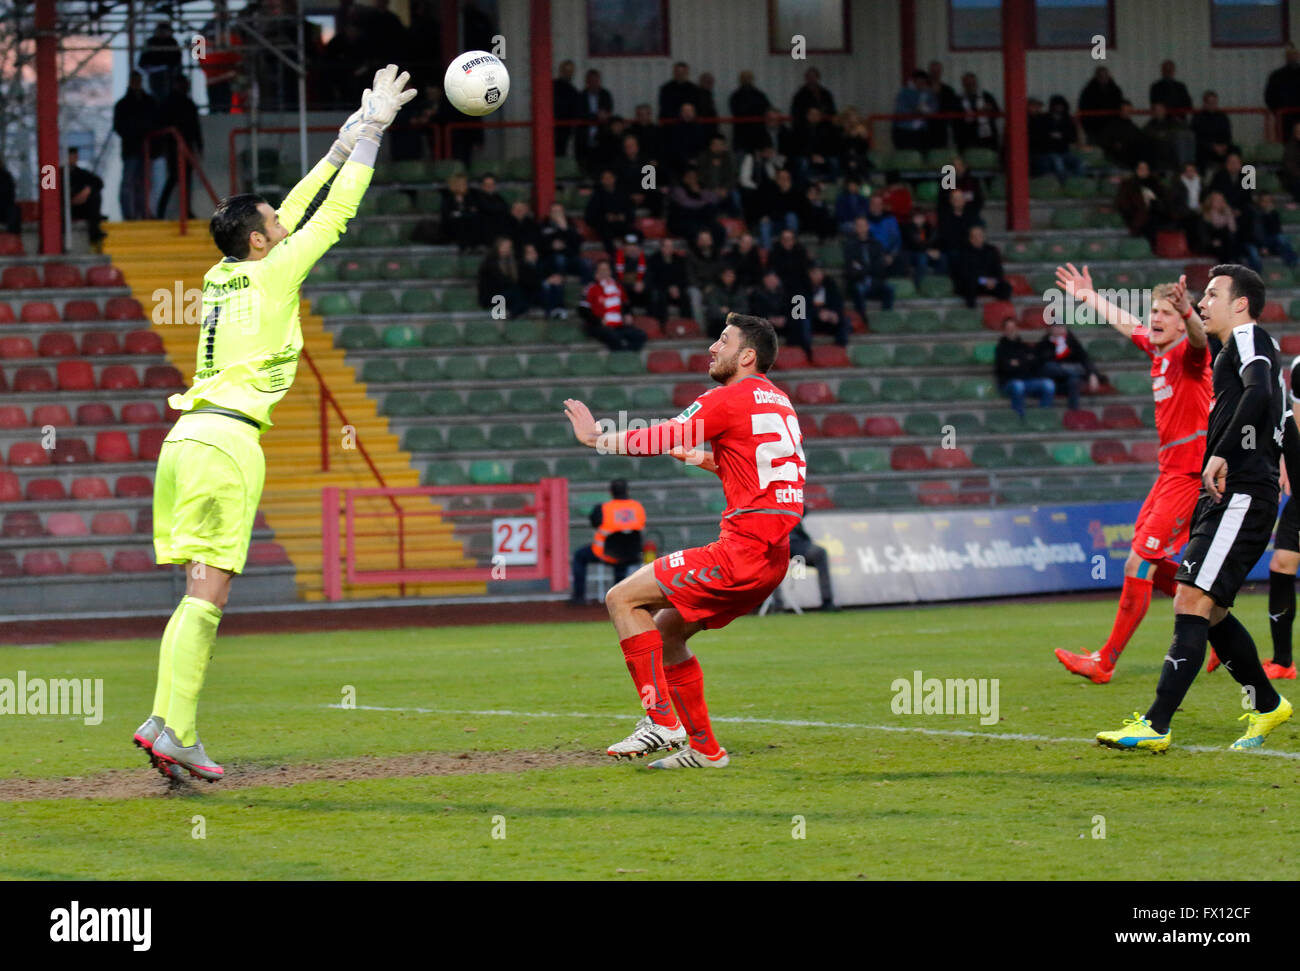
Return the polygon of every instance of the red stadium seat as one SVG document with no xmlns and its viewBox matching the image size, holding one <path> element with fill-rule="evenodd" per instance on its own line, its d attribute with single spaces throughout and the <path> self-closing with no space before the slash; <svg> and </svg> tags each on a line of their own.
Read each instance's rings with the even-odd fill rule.
<svg viewBox="0 0 1300 971">
<path fill-rule="evenodd" d="M 808 439 L 819 438 L 823 434 L 818 424 L 816 416 L 811 414 L 806 414 L 798 419 L 801 436 L 804 440 Z"/>
<path fill-rule="evenodd" d="M 118 420 L 111 406 L 103 402 L 90 402 L 78 406 L 76 414 L 76 425 L 94 425 L 117 424 Z"/>
<path fill-rule="evenodd" d="M 1274 301 L 1267 301 L 1264 306 L 1258 319 L 1259 323 L 1282 323 L 1288 321 L 1289 317 L 1285 308 L 1281 303 Z"/>
<path fill-rule="evenodd" d="M 53 331 L 42 334 L 36 352 L 43 357 L 72 357 L 78 354 L 76 339 L 69 333 L 60 331 Z"/>
<path fill-rule="evenodd" d="M 41 405 L 33 409 L 31 424 L 37 428 L 49 425 L 57 427 L 64 427 L 72 425 L 72 418 L 66 407 L 62 404 Z"/>
<path fill-rule="evenodd" d="M 1133 444 L 1131 452 L 1133 462 L 1149 463 L 1147 464 L 1158 462 L 1159 458 L 1160 447 L 1158 442 L 1142 441 Z"/>
<path fill-rule="evenodd" d="M 0 324 L 11 324 L 16 322 L 16 316 L 11 305 L 7 302 L 0 302 Z"/>
<path fill-rule="evenodd" d="M 290 565 L 291 561 L 283 547 L 274 542 L 265 541 L 251 543 L 248 559 L 249 565 L 262 566 L 271 566 Z"/>
<path fill-rule="evenodd" d="M 90 331 L 83 334 L 81 349 L 82 354 L 86 356 L 114 355 L 122 353 L 117 334 L 107 331 Z"/>
<path fill-rule="evenodd" d="M 940 506 L 955 505 L 958 501 L 957 496 L 948 483 L 941 481 L 920 482 L 917 487 L 918 503 L 924 506 Z"/>
<path fill-rule="evenodd" d="M 10 445 L 8 463 L 11 467 L 46 465 L 50 464 L 50 453 L 37 442 L 16 442 Z"/>
<path fill-rule="evenodd" d="M 158 408 L 153 402 L 132 402 L 123 406 L 121 415 L 123 423 L 130 424 L 156 424 L 161 422 L 162 418 Z"/>
<path fill-rule="evenodd" d="M 699 337 L 702 333 L 699 326 L 692 318 L 676 317 L 665 321 L 663 327 L 664 336 L 671 339 L 690 339 Z"/>
<path fill-rule="evenodd" d="M 634 324 L 646 334 L 648 340 L 656 340 L 664 337 L 662 326 L 658 320 L 649 316 L 641 316 L 634 319 Z"/>
<path fill-rule="evenodd" d="M 868 332 L 868 328 L 866 320 L 856 310 L 848 309 L 844 312 L 848 315 L 852 328 L 852 332 L 856 334 L 864 334 Z"/>
<path fill-rule="evenodd" d="M 915 471 L 930 468 L 930 462 L 921 446 L 915 445 L 895 446 L 891 451 L 890 456 L 891 468 L 900 471 Z"/>
<path fill-rule="evenodd" d="M 118 498 L 147 498 L 153 495 L 153 483 L 147 476 L 131 475 L 118 476 L 114 489 L 114 495 Z"/>
<path fill-rule="evenodd" d="M 153 516 L 151 508 L 143 508 L 137 514 L 135 528 L 135 532 L 139 534 L 152 535 L 153 531 Z M 258 528 L 255 518 L 254 529 Z"/>
<path fill-rule="evenodd" d="M 1293 355 L 1300 354 L 1300 334 L 1282 336 L 1279 341 L 1282 352 L 1287 355 Z"/>
<path fill-rule="evenodd" d="M 124 349 L 127 354 L 140 354 L 144 355 L 161 354 L 165 351 L 162 339 L 158 334 L 148 330 L 136 330 L 128 333 L 124 340 Z"/>
<path fill-rule="evenodd" d="M 120 270 L 114 266 L 107 264 L 98 264 L 87 269 L 86 276 L 86 282 L 88 286 L 99 287 L 119 287 L 125 285 L 125 281 Z"/>
<path fill-rule="evenodd" d="M 112 297 L 105 303 L 105 318 L 109 320 L 146 320 L 141 304 L 132 297 Z"/>
<path fill-rule="evenodd" d="M 58 263 L 45 263 L 44 268 L 44 285 L 49 288 L 73 288 L 85 286 L 80 270 L 74 265 Z"/>
<path fill-rule="evenodd" d="M 807 509 L 823 510 L 833 508 L 833 503 L 827 490 L 824 486 L 817 484 L 805 484 L 804 491 L 804 504 Z"/>
<path fill-rule="evenodd" d="M 1094 412 L 1084 409 L 1068 410 L 1063 415 L 1062 425 L 1065 429 L 1073 431 L 1094 431 L 1101 427 L 1102 423 Z"/>
<path fill-rule="evenodd" d="M 637 227 L 646 239 L 662 239 L 668 236 L 664 220 L 652 217 L 643 217 L 637 220 Z"/>
<path fill-rule="evenodd" d="M 954 469 L 971 468 L 973 464 L 969 456 L 962 448 L 951 448 L 935 447 L 931 453 L 931 463 L 935 468 Z"/>
<path fill-rule="evenodd" d="M 137 573 L 152 572 L 157 566 L 151 555 L 142 549 L 118 550 L 113 557 L 111 567 L 114 573 Z"/>
<path fill-rule="evenodd" d="M 29 576 L 47 576 L 64 574 L 66 570 L 62 560 L 58 553 L 53 550 L 34 550 L 24 553 L 22 561 L 23 572 Z"/>
<path fill-rule="evenodd" d="M 1134 408 L 1127 405 L 1108 405 L 1102 410 L 1102 425 L 1108 429 L 1138 429 L 1143 427 L 1143 422 Z"/>
<path fill-rule="evenodd" d="M 696 398 L 707 390 L 709 386 L 701 383 L 687 383 L 674 386 L 672 401 L 674 407 L 684 408 L 690 405 Z"/>
<path fill-rule="evenodd" d="M 82 516 L 78 513 L 66 512 L 52 512 L 47 516 L 46 525 L 50 534 L 55 537 L 67 537 L 84 536 L 89 534 L 89 530 Z"/>
<path fill-rule="evenodd" d="M 647 357 L 647 372 L 654 374 L 680 373 L 688 369 L 682 363 L 680 352 L 670 350 L 660 350 L 650 352 Z"/>
<path fill-rule="evenodd" d="M 1011 288 L 1013 296 L 1031 296 L 1036 294 L 1031 286 L 1026 276 L 1018 273 L 1006 273 L 1005 278 Z"/>
<path fill-rule="evenodd" d="M 993 495 L 988 477 L 974 477 L 964 479 L 960 482 L 957 497 L 958 503 L 962 505 L 971 505 L 986 506 L 991 504 Z"/>
<path fill-rule="evenodd" d="M 1183 272 L 1187 278 L 1186 284 L 1189 295 L 1203 292 L 1210 279 L 1209 273 L 1214 264 L 1205 261 L 1204 263 L 1189 263 L 1184 265 Z"/>
<path fill-rule="evenodd" d="M 910 216 L 913 206 L 911 191 L 904 183 L 884 191 L 884 205 L 900 222 Z"/>
<path fill-rule="evenodd" d="M 1093 462 L 1097 464 L 1113 464 L 1131 462 L 1131 458 L 1122 442 L 1114 440 L 1100 440 L 1093 443 L 1090 451 Z"/>
<path fill-rule="evenodd" d="M 1160 259 L 1175 259 L 1186 258 L 1189 254 L 1186 235 L 1183 231 L 1160 231 L 1156 233 L 1155 256 Z"/>
<path fill-rule="evenodd" d="M 140 460 L 156 461 L 159 456 L 161 447 L 170 429 L 164 428 L 143 428 L 139 434 L 139 456 Z"/>
<path fill-rule="evenodd" d="M 863 423 L 863 433 L 869 437 L 893 437 L 900 436 L 904 433 L 896 418 L 892 416 L 877 416 L 868 416 Z"/>
<path fill-rule="evenodd" d="M 97 550 L 88 550 L 84 551 L 73 551 L 68 554 L 67 571 L 74 574 L 82 574 L 99 575 L 111 573 L 110 568 L 102 552 Z"/>
<path fill-rule="evenodd" d="M 806 369 L 812 366 L 805 352 L 800 347 L 787 345 L 780 348 L 776 359 L 775 366 L 777 370 L 791 370 Z"/>
<path fill-rule="evenodd" d="M 264 511 L 260 509 L 255 513 L 253 528 L 255 530 L 269 530 L 270 528 Z"/>
<path fill-rule="evenodd" d="M 102 462 L 127 462 L 135 459 L 135 453 L 131 445 L 129 438 L 125 432 L 117 431 L 106 431 L 97 433 L 95 443 L 95 460 Z"/>
<path fill-rule="evenodd" d="M 0 288 L 8 290 L 43 288 L 43 283 L 39 273 L 34 267 L 26 266 L 10 266 L 0 271 Z"/>
<path fill-rule="evenodd" d="M 689 372 L 699 374 L 708 372 L 711 362 L 711 357 L 707 352 L 691 353 L 687 359 L 686 370 Z"/>
<path fill-rule="evenodd" d="M 818 345 L 813 348 L 812 357 L 812 363 L 814 367 L 823 368 L 844 368 L 853 366 L 848 357 L 847 349 L 837 345 Z"/>
<path fill-rule="evenodd" d="M 154 365 L 146 368 L 144 380 L 144 386 L 149 388 L 164 389 L 183 388 L 185 383 L 180 371 L 171 365 Z"/>
<path fill-rule="evenodd" d="M 23 250 L 21 238 L 18 234 L 0 233 L 0 256 L 18 256 L 23 255 Z"/>
<path fill-rule="evenodd" d="M 0 338 L 0 359 L 21 359 L 37 357 L 36 348 L 27 336 L 6 336 Z"/>
<path fill-rule="evenodd" d="M 57 365 L 58 385 L 61 390 L 68 391 L 90 391 L 95 389 L 94 369 L 90 363 L 82 360 L 62 361 Z"/>
<path fill-rule="evenodd" d="M 0 534 L 7 538 L 29 538 L 46 536 L 47 533 L 37 513 L 29 511 L 16 511 L 6 513 L 0 525 Z"/>
<path fill-rule="evenodd" d="M 25 392 L 42 393 L 56 390 L 56 385 L 49 371 L 41 367 L 24 367 L 18 369 L 15 375 L 13 388 L 14 392 Z"/>
<path fill-rule="evenodd" d="M 20 313 L 20 320 L 24 323 L 53 323 L 58 322 L 59 316 L 54 304 L 46 301 L 30 301 L 23 304 Z"/>
<path fill-rule="evenodd" d="M 53 464 L 74 464 L 90 462 L 91 456 L 87 444 L 83 439 L 77 438 L 72 439 L 61 436 L 57 438 L 51 458 Z"/>
<path fill-rule="evenodd" d="M 14 578 L 22 575 L 21 567 L 17 558 L 14 553 L 7 551 L 0 551 L 0 577 L 7 578 Z"/>
<path fill-rule="evenodd" d="M 1045 315 L 1051 305 L 1043 305 L 1032 305 L 1023 309 L 1017 319 L 1018 327 L 1023 330 L 1041 329 L 1046 327 Z"/>
<path fill-rule="evenodd" d="M 134 532 L 133 526 L 129 516 L 125 513 L 117 510 L 108 510 L 95 513 L 91 522 L 91 532 L 95 535 L 107 536 L 122 535 L 128 535 Z"/>
<path fill-rule="evenodd" d="M 7 429 L 26 428 L 29 423 L 26 411 L 18 406 L 0 406 L 0 428 Z"/>
<path fill-rule="evenodd" d="M 92 501 L 112 498 L 112 494 L 105 479 L 98 476 L 79 477 L 73 481 L 70 494 L 73 499 L 84 501 Z"/>
<path fill-rule="evenodd" d="M 139 388 L 140 384 L 139 378 L 135 368 L 129 365 L 112 365 L 103 368 L 100 379 L 100 390 L 127 390 Z"/>
<path fill-rule="evenodd" d="M 1004 318 L 1011 317 L 1019 317 L 1015 305 L 1008 301 L 994 300 L 984 305 L 983 312 L 983 326 L 987 329 L 1001 332 Z"/>
<path fill-rule="evenodd" d="M 21 501 L 23 497 L 20 480 L 14 473 L 0 470 L 0 503 Z"/>
<path fill-rule="evenodd" d="M 826 416 L 822 423 L 822 432 L 827 438 L 857 437 L 862 433 L 855 418 L 852 414 L 840 413 L 835 413 Z"/>
<path fill-rule="evenodd" d="M 74 299 L 66 302 L 63 311 L 63 321 L 68 322 L 78 322 L 102 320 L 102 314 L 97 303 L 93 300 L 83 299 Z"/>
<path fill-rule="evenodd" d="M 835 403 L 835 396 L 829 385 L 823 381 L 799 382 L 794 391 L 794 398 L 798 403 L 806 405 L 819 405 Z"/>
<path fill-rule="evenodd" d="M 28 481 L 26 492 L 26 500 L 35 502 L 46 501 L 67 501 L 68 493 L 61 480 L 50 478 L 38 478 Z"/>
</svg>

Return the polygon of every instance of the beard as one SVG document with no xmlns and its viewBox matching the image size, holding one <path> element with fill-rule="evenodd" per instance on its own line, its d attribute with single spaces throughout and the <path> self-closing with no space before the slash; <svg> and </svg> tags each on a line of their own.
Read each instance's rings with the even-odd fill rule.
<svg viewBox="0 0 1300 971">
<path fill-rule="evenodd" d="M 710 367 L 709 376 L 716 382 L 720 384 L 724 384 L 737 372 L 737 360 L 735 355 L 731 359 L 718 358 L 717 363 Z"/>
</svg>

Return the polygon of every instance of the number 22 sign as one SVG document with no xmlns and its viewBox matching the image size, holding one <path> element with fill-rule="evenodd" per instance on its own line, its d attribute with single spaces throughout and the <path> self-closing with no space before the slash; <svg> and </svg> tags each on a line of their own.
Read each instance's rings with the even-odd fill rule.
<svg viewBox="0 0 1300 971">
<path fill-rule="evenodd" d="M 505 565 L 535 565 L 538 561 L 537 530 L 537 521 L 535 517 L 514 517 L 512 518 L 497 518 L 492 520 L 493 548 L 493 563 Z"/>
</svg>

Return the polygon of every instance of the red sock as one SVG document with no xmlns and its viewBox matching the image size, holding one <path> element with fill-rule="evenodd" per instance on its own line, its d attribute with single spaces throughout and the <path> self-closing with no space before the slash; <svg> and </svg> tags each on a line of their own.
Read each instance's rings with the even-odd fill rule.
<svg viewBox="0 0 1300 971">
<path fill-rule="evenodd" d="M 662 661 L 662 638 L 657 629 L 635 635 L 620 642 L 627 666 L 641 699 L 642 706 L 655 724 L 671 727 L 677 723 L 669 699 Z"/>
<path fill-rule="evenodd" d="M 1171 597 L 1176 594 L 1176 585 L 1174 577 L 1179 567 L 1178 563 L 1169 558 L 1164 558 L 1154 564 L 1155 568 L 1151 575 L 1151 579 L 1156 589 Z"/>
<path fill-rule="evenodd" d="M 1108 668 L 1113 668 L 1135 630 L 1146 614 L 1152 594 L 1152 580 L 1148 578 L 1125 577 L 1116 617 L 1108 640 L 1100 651 L 1101 663 Z"/>
<path fill-rule="evenodd" d="M 703 689 L 703 677 L 697 658 L 693 656 L 686 661 L 668 666 L 665 670 L 674 706 L 691 739 L 690 746 L 706 755 L 715 755 L 720 751 L 720 747 L 712 732 Z"/>
</svg>

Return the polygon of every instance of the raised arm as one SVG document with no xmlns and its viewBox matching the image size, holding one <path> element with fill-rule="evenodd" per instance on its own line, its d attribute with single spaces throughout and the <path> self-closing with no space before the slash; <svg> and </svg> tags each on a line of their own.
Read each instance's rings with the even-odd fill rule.
<svg viewBox="0 0 1300 971">
<path fill-rule="evenodd" d="M 1186 293 L 1186 275 L 1181 275 L 1174 287 L 1173 301 L 1176 310 L 1184 320 L 1189 346 L 1199 349 L 1205 348 L 1209 342 L 1201 316 L 1193 306 Z"/>
<path fill-rule="evenodd" d="M 1127 338 L 1131 338 L 1134 330 L 1141 325 L 1141 321 L 1129 312 L 1115 306 L 1095 292 L 1088 267 L 1084 266 L 1081 271 L 1072 264 L 1056 267 L 1056 277 L 1058 283 L 1072 299 L 1086 303 L 1098 317 L 1113 327 Z"/>
</svg>

